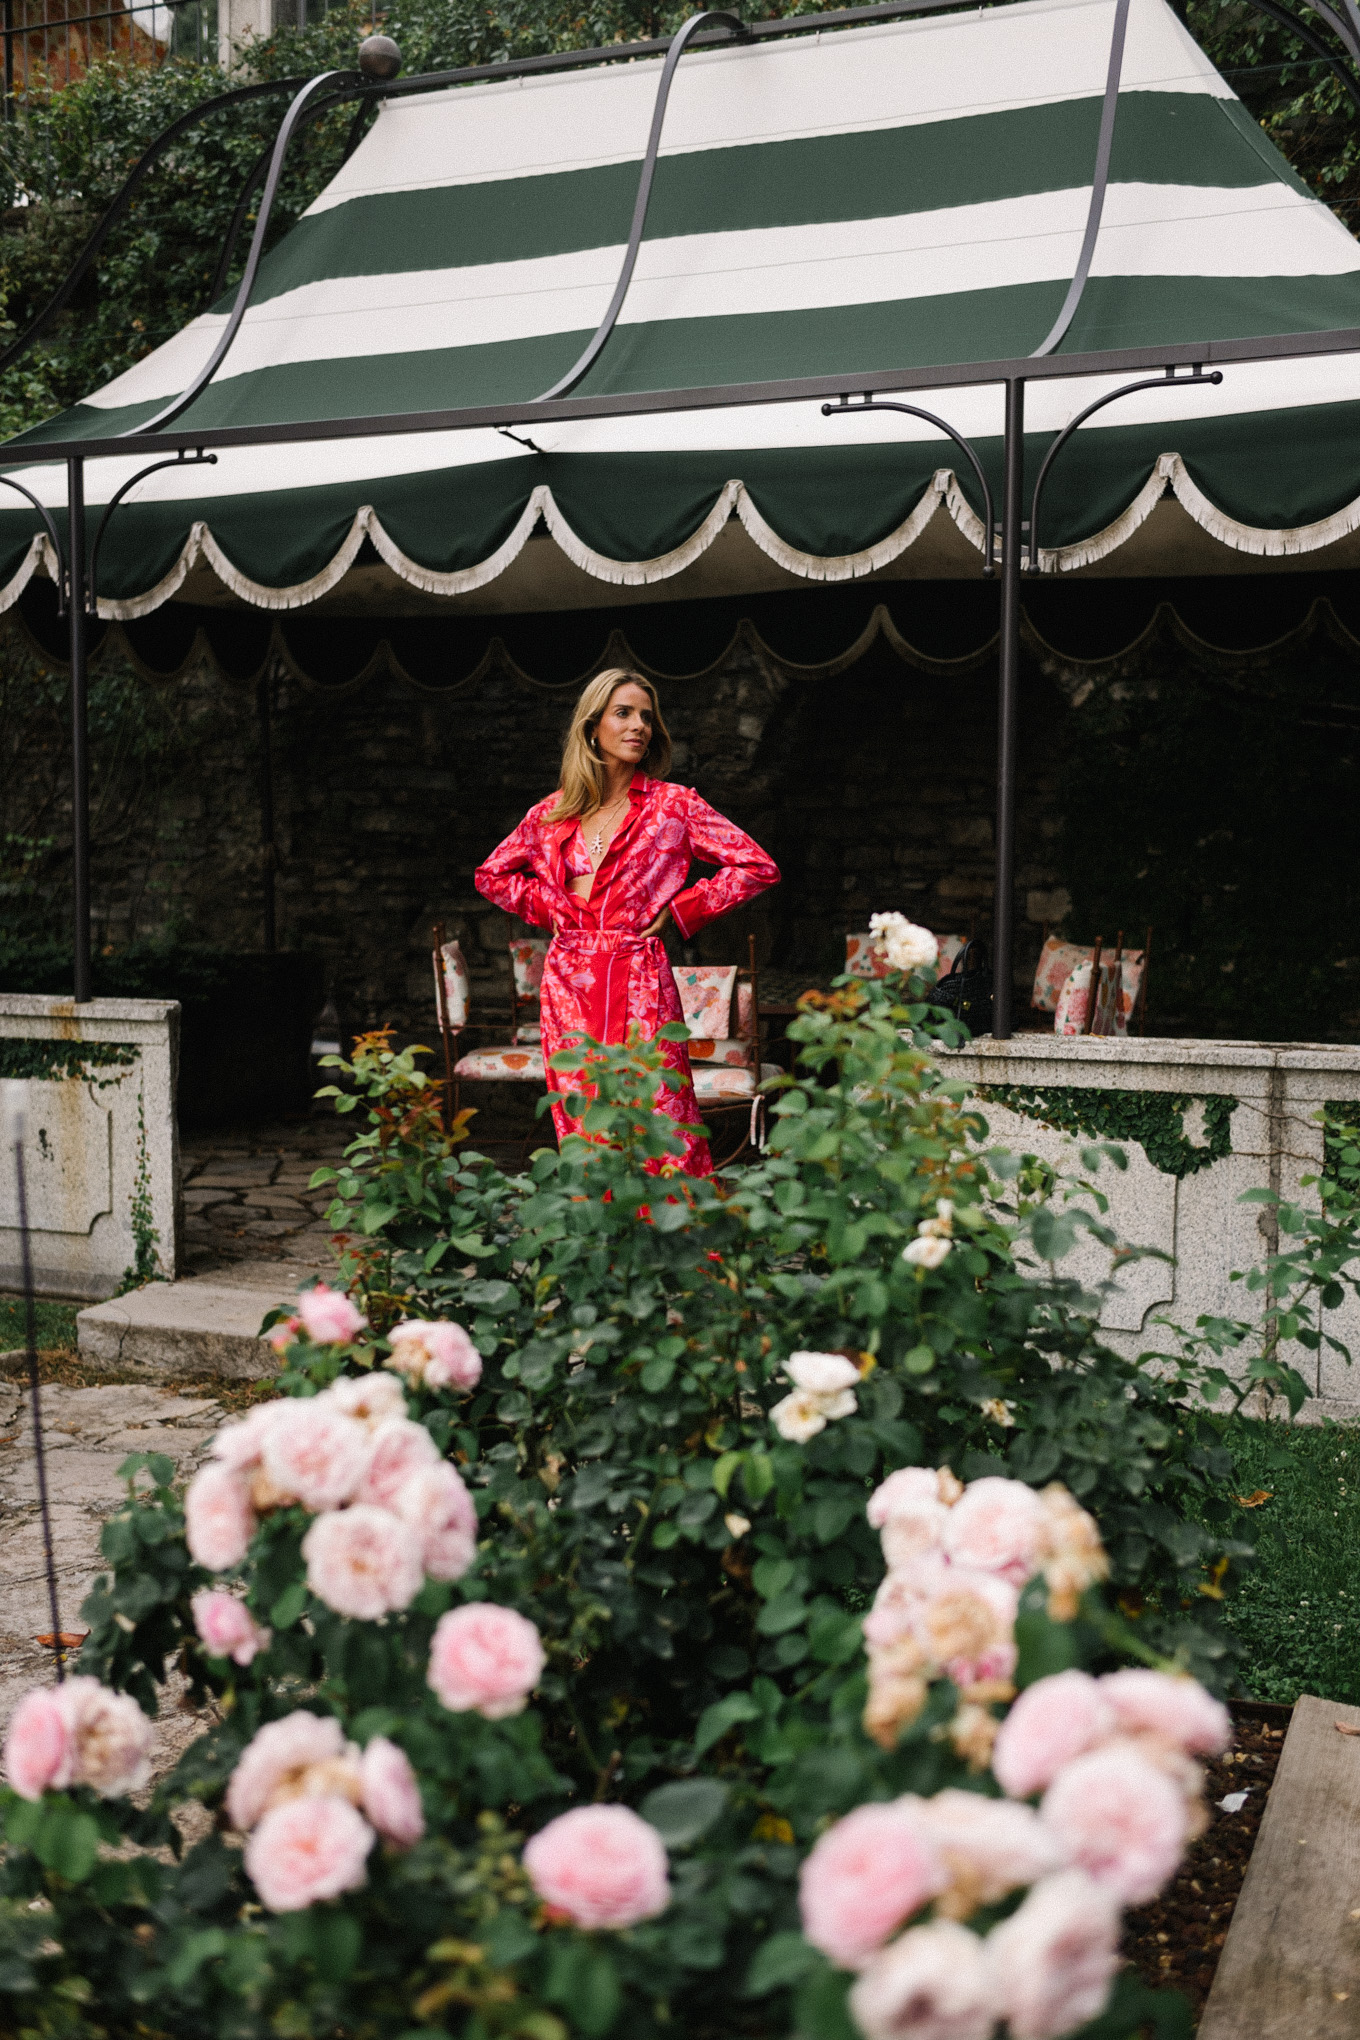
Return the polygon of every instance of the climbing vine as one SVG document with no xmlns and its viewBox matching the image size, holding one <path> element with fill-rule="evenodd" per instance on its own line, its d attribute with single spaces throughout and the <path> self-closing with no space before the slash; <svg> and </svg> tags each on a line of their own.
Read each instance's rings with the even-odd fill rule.
<svg viewBox="0 0 1360 2040">
<path fill-rule="evenodd" d="M 124 1272 L 116 1294 L 122 1295 L 163 1275 L 158 1250 L 161 1235 L 153 1222 L 153 1207 L 143 1091 L 138 1091 L 138 1145 L 137 1168 L 130 1210 L 131 1227 L 134 1244 L 134 1260 Z"/>
<path fill-rule="evenodd" d="M 1184 1132 L 1184 1113 L 1194 1101 L 1188 1094 L 1154 1093 L 1105 1088 L 1002 1086 L 983 1087 L 977 1095 L 983 1100 L 1012 1110 L 1062 1132 L 1103 1140 L 1137 1141 L 1156 1170 L 1182 1179 L 1232 1153 L 1230 1121 L 1239 1101 L 1227 1094 L 1203 1097 L 1206 1142 L 1195 1145 Z"/>
<path fill-rule="evenodd" d="M 122 1082 L 122 1074 L 99 1077 L 92 1073 L 99 1069 L 123 1070 L 139 1061 L 140 1051 L 135 1044 L 79 1042 L 19 1037 L 0 1040 L 0 1078 L 58 1082 L 76 1076 L 100 1090 Z"/>
</svg>

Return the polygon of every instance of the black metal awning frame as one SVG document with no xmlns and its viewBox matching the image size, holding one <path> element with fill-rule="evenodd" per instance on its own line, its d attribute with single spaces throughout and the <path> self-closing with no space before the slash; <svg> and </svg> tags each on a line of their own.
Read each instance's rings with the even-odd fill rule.
<svg viewBox="0 0 1360 2040">
<path fill-rule="evenodd" d="M 148 150 L 93 233 L 67 279 L 0 363 L 16 359 L 60 311 L 164 146 L 196 118 L 235 102 L 287 91 L 293 95 L 274 142 L 249 172 L 217 273 L 220 287 L 255 190 L 265 185 L 245 269 L 228 322 L 204 370 L 145 426 L 117 435 L 13 446 L 14 466 L 64 463 L 68 472 L 64 554 L 53 518 L 27 487 L 0 474 L 37 511 L 59 563 L 59 600 L 69 627 L 73 761 L 74 993 L 77 1004 L 92 997 L 87 625 L 97 608 L 92 570 L 108 520 L 136 483 L 159 467 L 210 462 L 214 452 L 261 446 L 533 426 L 571 421 L 818 402 L 829 419 L 880 409 L 904 410 L 937 426 L 959 446 L 982 485 L 985 525 L 984 574 L 999 573 L 1000 621 L 993 953 L 995 1039 L 1012 1035 L 1016 800 L 1021 579 L 1039 570 L 1038 517 L 1041 494 L 1054 459 L 1088 415 L 1138 388 L 1185 389 L 1219 383 L 1230 365 L 1360 353 L 1360 328 L 1058 355 L 1084 290 L 1099 234 L 1116 116 L 1129 0 L 1117 0 L 1088 215 L 1078 263 L 1057 321 L 1037 351 L 1018 357 L 894 370 L 590 397 L 569 394 L 603 352 L 622 308 L 642 240 L 671 81 L 684 49 L 804 34 L 975 4 L 975 0 L 888 0 L 884 3 L 747 24 L 726 11 L 696 14 L 671 38 L 487 65 L 404 79 L 378 73 L 337 73 L 223 94 L 173 124 Z M 572 370 L 541 397 L 502 404 L 247 427 L 170 429 L 217 373 L 245 317 L 289 143 L 306 123 L 347 100 L 360 102 L 348 144 L 353 149 L 373 101 L 457 85 L 582 68 L 659 55 L 665 59 L 627 247 L 610 307 Z M 1023 491 L 1025 390 L 1029 383 L 1124 375 L 1142 379 L 1094 400 L 1053 439 L 1042 464 L 1026 518 Z M 1004 390 L 1003 476 L 999 524 L 993 522 L 990 490 L 975 450 L 945 419 L 895 397 L 995 385 Z M 1360 106 L 1360 0 L 1307 0 L 1308 9 L 1342 44 L 1344 61 L 1275 0 L 1248 0 L 1322 55 Z M 150 466 L 122 486 L 106 509 L 87 565 L 84 469 L 90 460 L 155 455 Z"/>
</svg>

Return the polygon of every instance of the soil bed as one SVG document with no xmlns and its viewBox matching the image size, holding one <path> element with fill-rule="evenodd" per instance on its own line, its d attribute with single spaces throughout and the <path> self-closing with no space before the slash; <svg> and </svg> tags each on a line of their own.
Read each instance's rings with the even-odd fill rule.
<svg viewBox="0 0 1360 2040">
<path fill-rule="evenodd" d="M 1242 1701 L 1231 1706 L 1236 1740 L 1227 1755 L 1206 1765 L 1210 1825 L 1188 1851 L 1177 1878 L 1157 1900 L 1128 1914 L 1123 1952 L 1148 1985 L 1178 1989 L 1189 1999 L 1196 2022 L 1203 2011 L 1253 1848 L 1286 1733 L 1290 1708 Z M 1218 1802 L 1246 1789 L 1246 1802 L 1235 1812 L 1223 1812 Z"/>
</svg>

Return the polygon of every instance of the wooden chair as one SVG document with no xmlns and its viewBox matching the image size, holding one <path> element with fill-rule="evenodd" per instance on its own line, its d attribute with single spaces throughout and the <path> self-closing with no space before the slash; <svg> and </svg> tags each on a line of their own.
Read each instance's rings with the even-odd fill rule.
<svg viewBox="0 0 1360 2040">
<path fill-rule="evenodd" d="M 1112 954 L 1105 959 L 1103 937 L 1089 947 L 1064 942 L 1046 931 L 1031 996 L 1031 1015 L 1053 1014 L 1055 1032 L 1108 1034 L 1145 1033 L 1150 955 L 1153 931 L 1149 925 L 1142 950 L 1124 950 L 1124 932 L 1119 930 Z M 1089 995 L 1092 983 L 1098 988 L 1094 999 Z M 1079 972 L 1082 981 L 1072 983 Z"/>
</svg>

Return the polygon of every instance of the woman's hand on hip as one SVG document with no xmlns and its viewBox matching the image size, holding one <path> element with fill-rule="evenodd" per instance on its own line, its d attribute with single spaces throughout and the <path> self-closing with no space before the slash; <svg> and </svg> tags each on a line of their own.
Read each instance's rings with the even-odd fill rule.
<svg viewBox="0 0 1360 2040">
<path fill-rule="evenodd" d="M 672 918 L 669 905 L 660 912 L 648 926 L 641 931 L 643 939 L 658 936 Z"/>
</svg>

